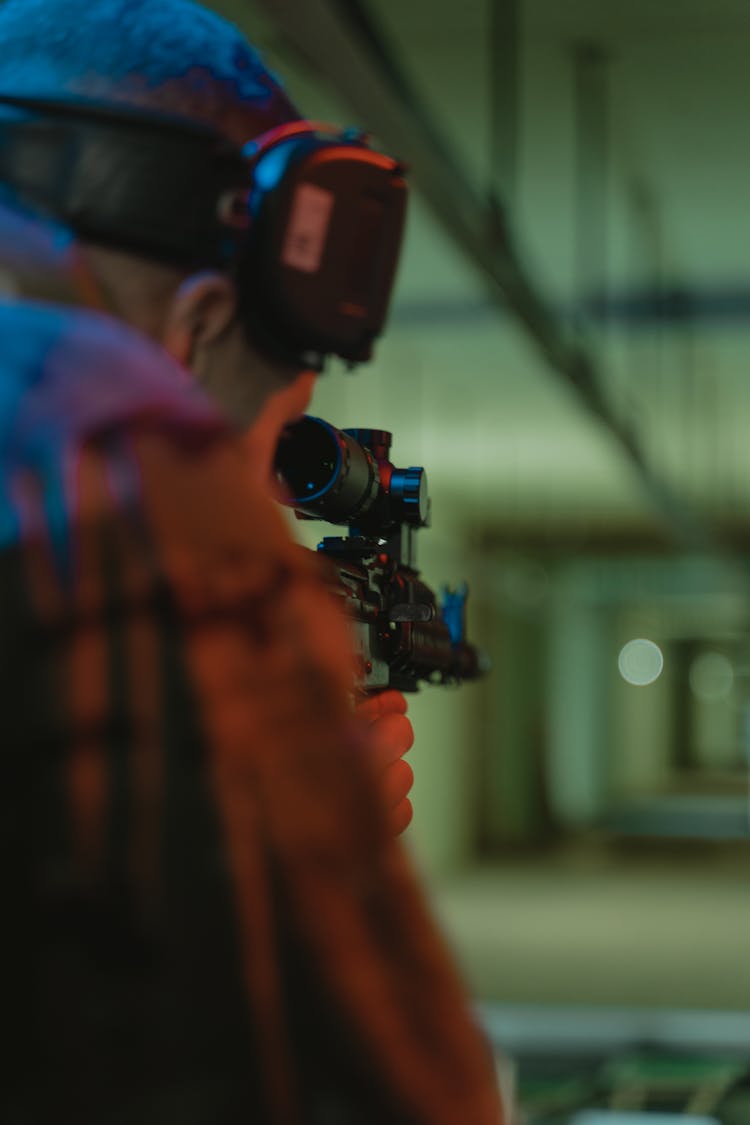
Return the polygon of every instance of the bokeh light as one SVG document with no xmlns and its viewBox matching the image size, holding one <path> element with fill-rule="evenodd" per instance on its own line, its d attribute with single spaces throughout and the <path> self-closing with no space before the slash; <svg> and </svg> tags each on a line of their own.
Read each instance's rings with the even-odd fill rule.
<svg viewBox="0 0 750 1125">
<path fill-rule="evenodd" d="M 731 662 L 724 654 L 714 651 L 705 651 L 696 657 L 690 666 L 689 677 L 690 687 L 696 697 L 705 702 L 715 702 L 725 699 L 730 695 L 734 680 L 734 670 Z"/>
<path fill-rule="evenodd" d="M 618 665 L 621 676 L 630 684 L 636 686 L 646 686 L 654 682 L 659 676 L 663 670 L 664 662 L 662 651 L 657 644 L 650 640 L 642 638 L 636 638 L 624 645 L 620 652 L 618 659 Z"/>
</svg>

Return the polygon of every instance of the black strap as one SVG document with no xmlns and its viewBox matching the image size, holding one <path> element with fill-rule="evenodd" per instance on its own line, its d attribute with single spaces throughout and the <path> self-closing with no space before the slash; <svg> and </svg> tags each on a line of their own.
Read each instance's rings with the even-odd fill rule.
<svg viewBox="0 0 750 1125">
<path fill-rule="evenodd" d="M 220 202 L 226 194 L 249 188 L 250 169 L 241 152 L 208 126 L 173 116 L 80 99 L 52 100 L 0 94 L 0 103 L 24 112 L 20 115 L 0 115 L 0 181 L 7 183 L 22 201 L 71 226 L 81 236 L 186 265 L 225 264 L 236 253 L 237 231 L 220 219 Z"/>
</svg>

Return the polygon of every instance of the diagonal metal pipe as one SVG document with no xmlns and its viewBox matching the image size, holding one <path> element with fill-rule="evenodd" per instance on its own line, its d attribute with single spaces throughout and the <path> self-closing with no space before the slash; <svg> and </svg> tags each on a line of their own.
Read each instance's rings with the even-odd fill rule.
<svg viewBox="0 0 750 1125">
<path fill-rule="evenodd" d="M 404 71 L 397 64 L 366 7 L 358 0 L 254 0 L 254 5 L 266 12 L 286 41 L 321 78 L 343 94 L 362 120 L 395 152 L 406 155 L 414 179 L 438 220 L 483 277 L 490 299 L 504 310 L 510 309 L 521 322 L 552 369 L 573 387 L 581 402 L 608 429 L 638 471 L 651 500 L 680 544 L 694 550 L 722 552 L 710 528 L 652 472 L 632 431 L 612 411 L 603 393 L 594 361 L 569 328 L 552 313 L 527 276 L 515 247 L 504 210 L 496 198 L 486 199 L 465 174 Z"/>
</svg>

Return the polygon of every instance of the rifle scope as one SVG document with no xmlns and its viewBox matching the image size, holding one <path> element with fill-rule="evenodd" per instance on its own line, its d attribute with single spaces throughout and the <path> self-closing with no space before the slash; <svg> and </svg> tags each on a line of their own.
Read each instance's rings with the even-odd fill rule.
<svg viewBox="0 0 750 1125">
<path fill-rule="evenodd" d="M 285 429 L 275 454 L 275 469 L 288 494 L 288 504 L 309 516 L 337 524 L 356 524 L 364 531 L 380 533 L 400 523 L 422 528 L 427 525 L 429 514 L 426 473 L 422 467 L 396 468 L 388 458 L 392 437 L 389 431 L 370 429 L 340 430 L 320 418 L 305 416 Z"/>
</svg>

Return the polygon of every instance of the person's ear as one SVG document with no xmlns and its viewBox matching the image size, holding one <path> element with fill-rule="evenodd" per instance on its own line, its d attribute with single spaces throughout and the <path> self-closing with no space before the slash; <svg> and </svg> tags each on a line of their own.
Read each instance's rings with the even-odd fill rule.
<svg viewBox="0 0 750 1125">
<path fill-rule="evenodd" d="M 190 366 L 201 351 L 222 336 L 234 319 L 237 303 L 235 286 L 230 278 L 218 272 L 207 271 L 187 277 L 180 285 L 169 304 L 162 334 L 162 343 L 170 355 L 185 366 Z"/>
</svg>

